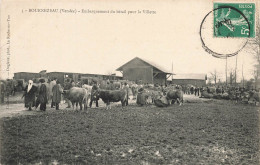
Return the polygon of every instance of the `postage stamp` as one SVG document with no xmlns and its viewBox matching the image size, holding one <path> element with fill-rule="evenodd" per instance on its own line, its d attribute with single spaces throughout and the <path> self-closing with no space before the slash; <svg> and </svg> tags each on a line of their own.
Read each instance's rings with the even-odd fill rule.
<svg viewBox="0 0 260 165">
<path fill-rule="evenodd" d="M 254 38 L 255 36 L 255 4 L 253 3 L 223 3 L 215 2 L 214 5 L 214 37 L 231 37 L 250 38 Z"/>
</svg>

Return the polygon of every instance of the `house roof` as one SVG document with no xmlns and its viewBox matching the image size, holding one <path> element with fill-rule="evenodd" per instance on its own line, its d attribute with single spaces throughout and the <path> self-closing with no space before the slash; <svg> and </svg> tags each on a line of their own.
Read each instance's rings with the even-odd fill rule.
<svg viewBox="0 0 260 165">
<path fill-rule="evenodd" d="M 199 74 L 192 73 L 188 74 L 177 74 L 173 76 L 173 79 L 192 79 L 201 80 L 205 80 L 205 78 L 206 74 Z"/>
<path fill-rule="evenodd" d="M 142 61 L 147 64 L 153 67 L 154 68 L 155 68 L 161 72 L 168 74 L 170 74 L 174 75 L 174 73 L 172 73 L 172 72 L 165 69 L 160 66 L 159 66 L 156 64 L 150 61 L 142 59 L 138 57 L 136 57 L 134 58 L 118 68 L 118 69 L 115 70 L 118 71 L 122 71 L 125 66 L 133 61 L 137 59 Z"/>
</svg>

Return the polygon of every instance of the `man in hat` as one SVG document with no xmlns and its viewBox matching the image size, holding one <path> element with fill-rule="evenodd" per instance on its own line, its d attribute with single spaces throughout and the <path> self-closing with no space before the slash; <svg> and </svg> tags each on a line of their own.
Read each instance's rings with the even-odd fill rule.
<svg viewBox="0 0 260 165">
<path fill-rule="evenodd" d="M 40 79 L 39 82 L 40 83 L 39 88 L 39 94 L 36 101 L 36 110 L 40 103 L 40 110 L 42 111 L 46 111 L 47 97 L 47 88 L 45 84 L 44 85 L 45 80 L 44 79 Z"/>
</svg>

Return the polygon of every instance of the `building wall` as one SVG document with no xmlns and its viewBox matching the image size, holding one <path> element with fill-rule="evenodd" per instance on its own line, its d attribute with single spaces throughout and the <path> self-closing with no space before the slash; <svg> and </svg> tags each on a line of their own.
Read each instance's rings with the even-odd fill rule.
<svg viewBox="0 0 260 165">
<path fill-rule="evenodd" d="M 26 81 L 32 80 L 36 78 L 40 78 L 40 74 L 38 73 L 23 72 L 17 72 L 19 73 L 14 73 L 14 79 L 24 79 Z"/>
<path fill-rule="evenodd" d="M 154 84 L 156 83 L 164 85 L 166 84 L 166 75 L 165 73 L 158 73 L 159 72 L 159 71 L 141 60 L 136 59 L 127 64 L 123 67 L 123 78 L 124 80 L 137 81 L 142 80 L 142 83 L 150 83 L 150 84 L 154 83 Z M 154 77 L 155 72 L 159 74 Z"/>
<path fill-rule="evenodd" d="M 153 83 L 155 84 L 164 85 L 166 84 L 166 74 L 164 73 L 158 73 L 153 79 Z"/>
<path fill-rule="evenodd" d="M 146 67 L 142 67 L 124 68 L 123 73 L 123 79 L 125 80 L 134 81 L 136 82 L 141 80 L 142 83 L 153 83 L 153 72 L 152 67 L 148 67 L 150 66 Z"/>
<path fill-rule="evenodd" d="M 49 72 L 51 73 L 47 73 L 48 78 L 50 79 L 57 78 L 62 85 L 64 82 L 64 78 L 65 74 L 64 73 L 54 72 Z M 69 78 L 71 78 L 70 76 Z"/>
<path fill-rule="evenodd" d="M 172 83 L 180 85 L 185 85 L 190 84 L 196 86 L 205 86 L 206 84 L 206 80 L 202 80 L 190 79 L 174 79 L 173 78 Z"/>
</svg>

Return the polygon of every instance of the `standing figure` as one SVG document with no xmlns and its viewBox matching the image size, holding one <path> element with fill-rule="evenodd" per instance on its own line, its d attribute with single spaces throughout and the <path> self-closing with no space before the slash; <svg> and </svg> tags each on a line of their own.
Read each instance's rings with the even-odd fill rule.
<svg viewBox="0 0 260 165">
<path fill-rule="evenodd" d="M 73 79 L 71 82 L 72 87 L 75 87 L 76 85 Z"/>
<path fill-rule="evenodd" d="M 69 79 L 68 78 L 64 85 L 64 90 L 68 90 L 68 91 L 72 88 L 72 84 L 71 84 Z M 69 103 L 67 104 L 69 105 L 65 108 L 71 108 L 71 101 L 65 97 L 65 102 Z"/>
<path fill-rule="evenodd" d="M 194 91 L 194 87 L 192 86 L 190 89 L 190 92 L 193 96 Z"/>
<path fill-rule="evenodd" d="M 27 108 L 29 108 L 29 111 L 33 109 L 30 109 L 35 106 L 35 98 L 37 90 L 37 87 L 33 85 L 33 81 L 31 80 L 29 80 L 29 82 L 27 86 L 25 88 L 23 98 L 24 96 L 24 101 L 26 109 Z"/>
<path fill-rule="evenodd" d="M 36 110 L 38 107 L 40 103 L 40 110 L 42 111 L 46 111 L 46 105 L 48 100 L 47 99 L 47 88 L 45 84 L 44 85 L 45 80 L 44 79 L 40 79 L 39 82 L 40 83 L 39 86 L 39 92 L 36 102 Z"/>
<path fill-rule="evenodd" d="M 197 87 L 197 96 L 201 95 L 200 94 L 200 89 L 201 88 Z"/>
<path fill-rule="evenodd" d="M 0 88 L 1 92 L 0 90 L 1 102 L 0 103 L 3 104 L 5 99 L 4 99 L 6 92 L 6 86 L 4 82 L 2 81 L 0 81 L 1 89 Z"/>
<path fill-rule="evenodd" d="M 91 97 L 89 106 L 91 109 L 92 105 L 92 102 L 95 101 L 96 103 L 96 107 L 98 107 L 98 102 L 99 98 L 97 98 L 98 88 L 99 87 L 95 84 L 97 83 L 95 83 L 92 88 L 91 93 Z"/>
<path fill-rule="evenodd" d="M 197 88 L 196 86 L 194 90 L 195 96 L 197 95 Z"/>
<path fill-rule="evenodd" d="M 129 92 L 129 86 L 125 81 L 124 85 L 123 90 L 125 90 L 127 94 L 126 105 L 127 106 L 128 106 Z"/>
<path fill-rule="evenodd" d="M 57 80 L 56 84 L 53 88 L 52 90 L 53 94 L 53 102 L 55 103 L 56 109 L 57 110 L 59 110 L 59 104 L 61 100 L 61 95 L 63 91 L 62 87 L 61 86 L 59 81 Z"/>
<path fill-rule="evenodd" d="M 53 88 L 56 84 L 56 82 L 57 78 L 54 78 L 50 83 L 49 91 L 51 102 L 51 108 L 53 108 L 55 106 L 53 100 L 53 94 L 52 90 Z"/>
</svg>

